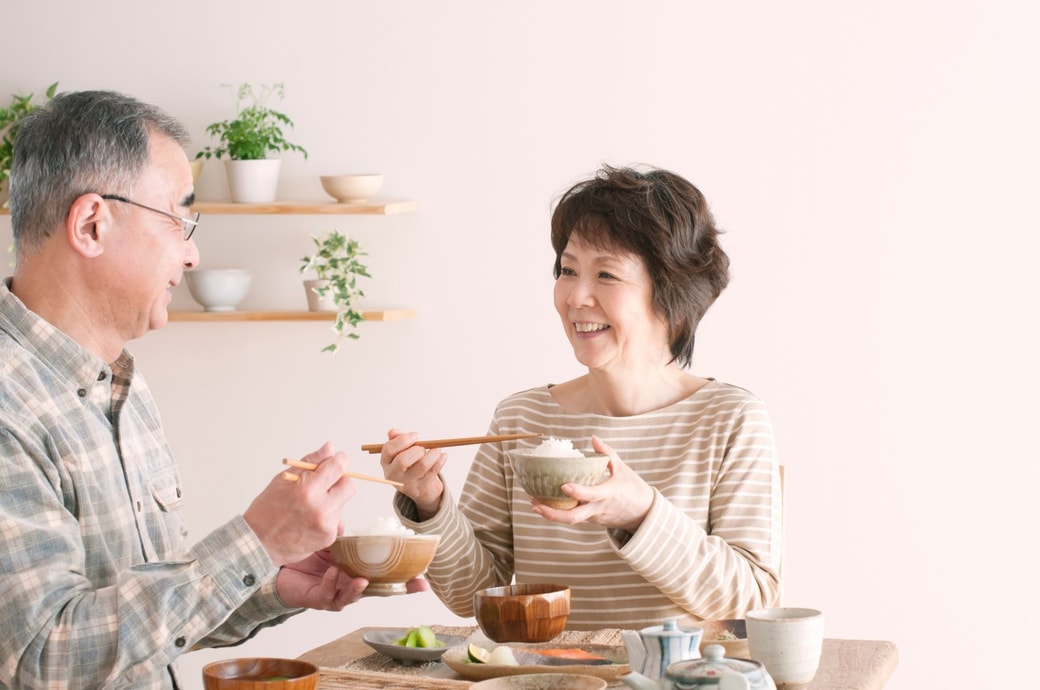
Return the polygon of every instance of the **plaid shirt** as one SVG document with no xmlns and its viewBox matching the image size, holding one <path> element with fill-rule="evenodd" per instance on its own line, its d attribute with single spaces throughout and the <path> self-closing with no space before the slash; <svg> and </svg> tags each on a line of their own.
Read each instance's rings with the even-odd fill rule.
<svg viewBox="0 0 1040 690">
<path fill-rule="evenodd" d="M 9 290 L 10 280 L 0 282 L 0 603 L 0 687 L 55 688 L 174 688 L 178 686 L 173 661 L 194 646 L 219 646 L 237 643 L 297 612 L 282 605 L 273 588 L 277 569 L 240 515 L 187 549 L 180 511 L 182 499 L 179 476 L 151 394 L 126 351 L 110 366 L 29 310 Z"/>
</svg>

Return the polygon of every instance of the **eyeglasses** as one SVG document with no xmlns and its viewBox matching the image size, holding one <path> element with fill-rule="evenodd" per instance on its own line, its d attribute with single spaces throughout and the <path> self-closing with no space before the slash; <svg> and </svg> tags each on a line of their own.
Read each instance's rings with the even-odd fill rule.
<svg viewBox="0 0 1040 690">
<path fill-rule="evenodd" d="M 129 204 L 158 213 L 183 223 L 183 234 L 185 242 L 190 239 L 199 222 L 200 216 L 200 212 L 195 212 L 194 219 L 186 218 L 155 208 L 139 203 L 118 195 L 108 194 L 101 194 L 101 198 L 108 200 L 113 200 Z"/>
</svg>

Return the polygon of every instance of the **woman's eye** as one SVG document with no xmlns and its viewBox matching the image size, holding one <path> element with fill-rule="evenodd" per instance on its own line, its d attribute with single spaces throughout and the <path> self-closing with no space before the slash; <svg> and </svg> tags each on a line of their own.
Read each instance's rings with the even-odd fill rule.
<svg viewBox="0 0 1040 690">
<path fill-rule="evenodd" d="M 566 267 L 561 267 L 560 274 L 562 276 L 574 276 L 575 274 L 574 270 L 570 268 Z"/>
<path fill-rule="evenodd" d="M 598 274 L 599 278 L 607 280 L 615 280 L 616 278 L 615 276 L 609 273 L 605 272 L 601 272 Z"/>
</svg>

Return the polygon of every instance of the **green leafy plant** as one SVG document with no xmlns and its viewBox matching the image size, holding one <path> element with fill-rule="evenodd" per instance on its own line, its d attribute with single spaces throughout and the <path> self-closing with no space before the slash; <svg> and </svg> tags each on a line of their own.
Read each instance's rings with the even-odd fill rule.
<svg viewBox="0 0 1040 690">
<path fill-rule="evenodd" d="M 336 307 L 337 313 L 332 329 L 337 335 L 336 341 L 321 350 L 334 353 L 338 350 L 340 340 L 344 337 L 357 340 L 360 336 L 354 330 L 365 319 L 356 308 L 357 300 L 365 294 L 356 282 L 359 277 L 371 277 L 360 258 L 368 255 L 357 240 L 348 238 L 336 229 L 323 235 L 311 237 L 316 247 L 314 254 L 302 258 L 299 270 L 302 274 L 312 270 L 319 279 L 328 282 L 312 289 L 321 296 L 331 295 Z"/>
<path fill-rule="evenodd" d="M 285 91 L 284 84 L 262 85 L 256 90 L 251 84 L 240 84 L 235 92 L 236 118 L 212 123 L 205 130 L 220 142 L 218 146 L 207 146 L 197 154 L 196 158 L 228 158 L 232 160 L 263 160 L 270 153 L 293 151 L 301 153 L 307 159 L 307 150 L 286 140 L 283 131 L 283 127 L 294 127 L 293 122 L 288 116 L 269 107 L 268 100 L 274 95 L 283 100 Z M 223 87 L 232 88 L 230 84 Z"/>
<path fill-rule="evenodd" d="M 13 156 L 14 139 L 21 121 L 34 110 L 43 106 L 33 102 L 34 94 L 24 96 L 14 95 L 8 108 L 0 108 L 0 185 L 9 179 Z M 56 82 L 49 86 L 45 93 L 46 101 L 52 100 L 56 92 L 58 83 Z"/>
</svg>

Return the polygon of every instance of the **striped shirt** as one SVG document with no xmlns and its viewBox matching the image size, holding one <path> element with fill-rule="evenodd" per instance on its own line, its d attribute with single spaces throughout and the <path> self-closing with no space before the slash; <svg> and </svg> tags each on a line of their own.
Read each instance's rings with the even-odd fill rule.
<svg viewBox="0 0 1040 690">
<path fill-rule="evenodd" d="M 546 520 L 532 513 L 528 496 L 515 480 L 506 451 L 518 447 L 518 442 L 481 445 L 470 470 L 457 506 L 447 490 L 437 515 L 418 523 L 414 503 L 399 493 L 394 504 L 404 523 L 419 532 L 442 534 L 442 540 L 427 576 L 440 599 L 458 616 L 473 616 L 473 593 L 483 588 L 516 582 L 566 584 L 571 588 L 572 606 L 568 629 L 641 628 L 675 617 L 680 623 L 741 616 L 751 608 L 774 604 L 778 597 L 781 544 L 781 491 L 771 423 L 763 404 L 744 389 L 711 380 L 687 399 L 645 414 L 622 417 L 567 412 L 554 401 L 547 386 L 516 393 L 499 404 L 488 434 L 538 433 L 586 444 L 592 434 L 600 437 L 655 490 L 651 510 L 634 535 L 589 523 L 566 525 Z"/>
<path fill-rule="evenodd" d="M 196 645 L 213 646 L 238 642 L 295 611 L 282 606 L 274 590 L 275 567 L 256 536 L 239 515 L 187 550 L 181 513 L 181 484 L 152 396 L 126 351 L 110 366 L 29 310 L 8 290 L 9 280 L 0 284 L 0 550 L 0 688 L 177 688 L 173 660 Z"/>
</svg>

